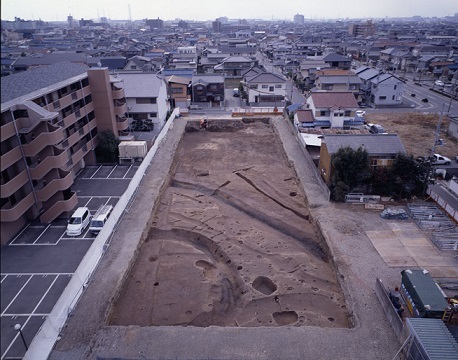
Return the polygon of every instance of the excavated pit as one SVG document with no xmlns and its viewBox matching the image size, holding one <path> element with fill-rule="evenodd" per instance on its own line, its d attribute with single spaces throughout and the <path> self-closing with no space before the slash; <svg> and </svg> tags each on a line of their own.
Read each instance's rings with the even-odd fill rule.
<svg viewBox="0 0 458 360">
<path fill-rule="evenodd" d="M 189 122 L 176 156 L 176 168 L 169 186 L 163 193 L 147 238 L 139 249 L 138 255 L 113 307 L 110 319 L 110 325 L 169 326 L 295 326 L 348 327 L 349 323 L 343 295 L 319 234 L 311 221 L 304 195 L 298 183 L 294 169 L 289 165 L 280 142 L 268 119 L 250 120 L 210 120 L 207 130 L 199 130 L 199 122 Z"/>
</svg>

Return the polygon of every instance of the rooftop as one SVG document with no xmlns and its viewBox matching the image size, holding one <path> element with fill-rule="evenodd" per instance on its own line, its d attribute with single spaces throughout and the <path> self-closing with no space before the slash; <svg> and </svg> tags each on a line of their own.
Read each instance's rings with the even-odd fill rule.
<svg viewBox="0 0 458 360">
<path fill-rule="evenodd" d="M 400 139 L 397 134 L 356 134 L 352 135 L 340 134 L 330 134 L 328 135 L 324 135 L 324 141 L 330 154 L 336 153 L 341 147 L 349 147 L 355 150 L 361 147 L 367 151 L 369 155 L 385 155 L 390 154 L 395 155 L 398 153 L 407 153 Z"/>
</svg>

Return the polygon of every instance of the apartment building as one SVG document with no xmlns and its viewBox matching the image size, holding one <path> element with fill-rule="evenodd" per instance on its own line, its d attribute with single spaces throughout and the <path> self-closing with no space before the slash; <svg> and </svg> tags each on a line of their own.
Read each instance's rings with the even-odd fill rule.
<svg viewBox="0 0 458 360">
<path fill-rule="evenodd" d="M 97 145 L 97 132 L 110 129 L 116 134 L 127 128 L 128 124 L 125 114 L 127 108 L 123 89 L 117 87 L 115 79 L 111 78 L 107 68 L 97 68 L 89 69 L 86 65 L 63 62 L 57 64 L 41 67 L 2 78 L 1 87 L 1 175 L 0 179 L 1 197 L 1 240 L 4 245 L 24 226 L 31 220 L 38 220 L 44 223 L 48 223 L 76 207 L 78 203 L 77 195 L 71 189 L 76 173 L 87 164 L 96 163 L 94 150 Z"/>
</svg>

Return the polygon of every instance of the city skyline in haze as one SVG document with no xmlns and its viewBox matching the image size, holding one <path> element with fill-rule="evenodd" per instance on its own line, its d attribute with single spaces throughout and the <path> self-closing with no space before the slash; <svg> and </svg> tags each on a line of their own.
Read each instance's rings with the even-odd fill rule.
<svg viewBox="0 0 458 360">
<path fill-rule="evenodd" d="M 159 18 L 163 20 L 172 20 L 177 19 L 203 21 L 224 17 L 237 19 L 292 20 L 295 14 L 303 14 L 306 20 L 315 19 L 366 19 L 410 17 L 414 16 L 431 17 L 439 17 L 454 16 L 458 11 L 458 5 L 456 0 L 437 0 L 433 2 L 424 0 L 414 2 L 403 0 L 386 0 L 378 2 L 369 2 L 365 0 L 354 0 L 348 3 L 340 0 L 309 1 L 305 0 L 285 0 L 281 2 L 269 0 L 260 3 L 251 1 L 233 0 L 229 2 L 219 2 L 207 0 L 200 0 L 196 2 L 181 0 L 157 0 L 153 1 L 139 0 L 129 0 L 122 4 L 108 0 L 80 0 L 76 2 L 71 1 L 51 0 L 44 2 L 38 2 L 31 0 L 1 0 L 1 20 L 12 20 L 16 17 L 26 20 L 63 21 L 70 15 L 76 20 L 81 19 L 96 19 L 103 17 L 113 20 L 138 20 Z"/>
</svg>

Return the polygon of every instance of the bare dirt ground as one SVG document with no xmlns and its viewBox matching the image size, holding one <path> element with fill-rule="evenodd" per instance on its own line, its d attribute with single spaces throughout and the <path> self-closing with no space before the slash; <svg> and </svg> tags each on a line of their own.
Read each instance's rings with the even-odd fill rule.
<svg viewBox="0 0 458 360">
<path fill-rule="evenodd" d="M 177 166 L 170 185 L 163 195 L 147 238 L 140 248 L 138 257 L 112 313 L 109 325 L 134 325 L 145 326 L 174 325 L 248 327 L 264 326 L 301 325 L 344 328 L 349 326 L 348 313 L 343 295 L 320 235 L 310 220 L 305 197 L 298 183 L 294 170 L 288 162 L 280 142 L 271 125 L 261 121 L 250 123 L 223 121 L 213 121 L 207 131 L 194 131 L 197 124 L 190 122 L 177 154 Z"/>
<path fill-rule="evenodd" d="M 402 141 L 404 146 L 409 154 L 411 154 L 415 157 L 420 156 L 429 156 L 435 139 L 435 133 L 439 120 L 439 114 L 400 113 L 379 113 L 375 114 L 369 114 L 365 116 L 368 123 L 377 123 L 383 126 L 388 133 L 397 133 Z M 436 146 L 435 152 L 451 158 L 458 155 L 458 140 L 448 135 L 447 131 L 449 119 L 444 115 L 441 124 L 441 129 L 439 137 L 445 140 L 445 146 Z"/>
</svg>

